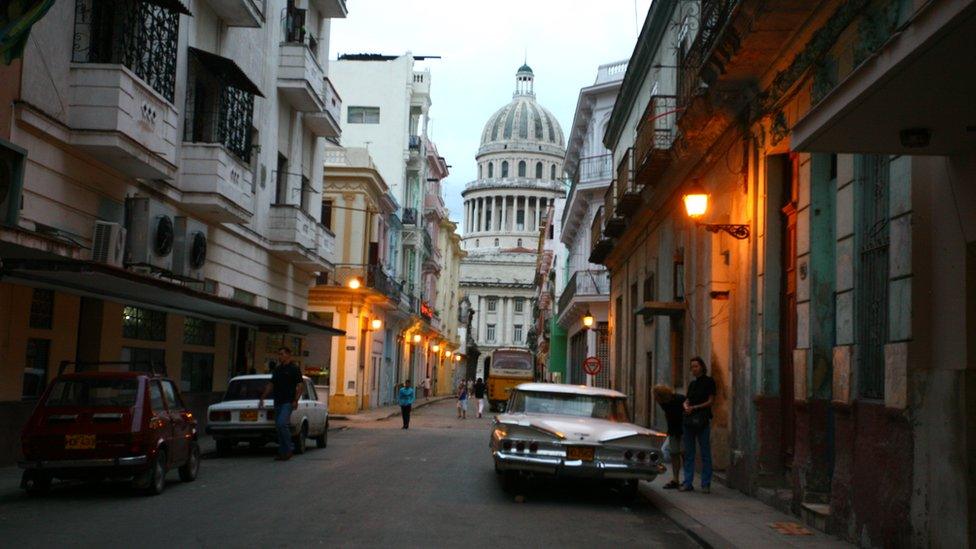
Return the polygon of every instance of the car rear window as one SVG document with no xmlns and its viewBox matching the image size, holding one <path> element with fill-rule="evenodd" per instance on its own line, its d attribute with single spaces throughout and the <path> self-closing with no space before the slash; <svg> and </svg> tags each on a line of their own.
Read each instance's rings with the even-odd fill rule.
<svg viewBox="0 0 976 549">
<path fill-rule="evenodd" d="M 225 401 L 240 400 L 255 400 L 260 399 L 265 388 L 271 380 L 265 379 L 244 379 L 242 380 L 232 380 L 229 384 L 223 400 Z"/>
<path fill-rule="evenodd" d="M 625 399 L 600 396 L 565 393 L 553 393 L 530 391 L 516 391 L 512 398 L 512 403 L 509 409 L 510 413 L 527 413 L 550 414 L 601 419 L 619 422 L 629 422 Z"/>
<path fill-rule="evenodd" d="M 75 379 L 56 381 L 46 402 L 45 406 L 76 406 L 99 407 L 131 407 L 135 405 L 139 382 L 135 379 Z"/>
</svg>

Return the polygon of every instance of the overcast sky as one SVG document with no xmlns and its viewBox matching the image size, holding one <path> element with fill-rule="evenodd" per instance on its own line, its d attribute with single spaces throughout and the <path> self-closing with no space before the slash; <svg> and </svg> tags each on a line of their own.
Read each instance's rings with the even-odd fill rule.
<svg viewBox="0 0 976 549">
<path fill-rule="evenodd" d="M 430 68 L 432 75 L 429 135 L 452 168 L 444 186 L 445 200 L 455 222 L 462 218 L 460 191 L 476 177 L 475 157 L 482 129 L 490 115 L 511 100 L 515 82 L 515 73 L 525 55 L 536 76 L 535 89 L 538 101 L 557 117 L 567 138 L 580 88 L 593 83 L 598 65 L 629 58 L 651 0 L 496 0 L 492 2 L 473 2 L 466 0 L 347 0 L 348 18 L 332 20 L 331 57 L 347 53 L 379 53 L 397 55 L 409 51 L 416 55 L 441 55 L 442 59 L 418 63 L 417 68 Z"/>
</svg>

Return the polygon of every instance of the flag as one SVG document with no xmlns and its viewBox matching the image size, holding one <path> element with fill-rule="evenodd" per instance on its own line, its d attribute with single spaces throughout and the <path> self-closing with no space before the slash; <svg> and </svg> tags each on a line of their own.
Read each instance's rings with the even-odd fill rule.
<svg viewBox="0 0 976 549">
<path fill-rule="evenodd" d="M 7 66 L 14 60 L 22 56 L 32 26 L 46 14 L 56 0 L 10 0 L 4 8 L 0 8 L 0 46 L 0 57 Z"/>
</svg>

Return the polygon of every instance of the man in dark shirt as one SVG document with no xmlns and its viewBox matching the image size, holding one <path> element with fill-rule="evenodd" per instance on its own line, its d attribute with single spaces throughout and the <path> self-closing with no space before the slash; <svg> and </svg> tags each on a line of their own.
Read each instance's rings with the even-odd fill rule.
<svg viewBox="0 0 976 549">
<path fill-rule="evenodd" d="M 290 425 L 290 416 L 297 407 L 298 401 L 302 393 L 303 381 L 302 375 L 298 367 L 293 360 L 291 350 L 285 346 L 278 349 L 279 364 L 273 370 L 271 380 L 265 388 L 259 402 L 259 408 L 264 408 L 264 401 L 269 395 L 273 395 L 275 412 L 275 421 L 278 440 L 278 454 L 275 459 L 279 461 L 286 461 L 292 457 L 293 449 Z"/>
<path fill-rule="evenodd" d="M 702 358 L 696 357 L 691 360 L 691 371 L 694 377 L 688 387 L 687 399 L 684 403 L 684 449 L 685 453 L 684 470 L 684 482 L 679 491 L 692 491 L 695 465 L 696 441 L 701 453 L 701 488 L 704 493 L 709 493 L 712 474 L 712 461 L 710 447 L 710 420 L 712 416 L 711 408 L 716 394 L 715 380 L 707 375 L 707 368 Z"/>
<path fill-rule="evenodd" d="M 670 460 L 672 467 L 673 480 L 664 485 L 663 489 L 677 489 L 680 485 L 679 473 L 682 467 L 682 444 L 684 408 L 685 396 L 674 392 L 670 386 L 664 385 L 656 385 L 653 389 L 654 397 L 665 414 L 668 437 L 665 444 L 667 454 L 664 458 Z"/>
<path fill-rule="evenodd" d="M 477 401 L 477 417 L 481 418 L 483 414 L 485 393 L 486 386 L 482 378 L 478 378 L 474 386 L 474 394 Z"/>
</svg>

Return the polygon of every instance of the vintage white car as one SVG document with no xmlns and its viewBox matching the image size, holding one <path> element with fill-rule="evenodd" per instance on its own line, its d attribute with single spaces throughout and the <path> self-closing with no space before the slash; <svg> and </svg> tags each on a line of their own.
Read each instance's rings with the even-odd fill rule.
<svg viewBox="0 0 976 549">
<path fill-rule="evenodd" d="M 639 480 L 652 480 L 666 469 L 662 461 L 661 446 L 666 438 L 665 434 L 630 423 L 624 394 L 613 390 L 573 385 L 545 383 L 522 383 L 513 390 L 505 413 L 495 417 L 490 443 L 496 471 L 502 475 L 506 489 L 513 490 L 523 475 L 567 476 L 605 479 L 618 485 L 625 497 L 633 497 L 637 492 Z"/>
<path fill-rule="evenodd" d="M 206 432 L 214 437 L 218 454 L 226 455 L 240 442 L 246 441 L 253 447 L 261 447 L 277 439 L 275 427 L 273 403 L 271 399 L 265 400 L 263 409 L 259 407 L 260 397 L 271 378 L 271 374 L 240 375 L 231 379 L 222 401 L 208 408 Z M 329 423 L 327 404 L 319 401 L 315 388 L 310 379 L 303 376 L 304 388 L 297 407 L 290 419 L 292 433 L 295 438 L 295 454 L 305 452 L 307 439 L 312 438 L 320 449 L 326 447 Z"/>
</svg>

